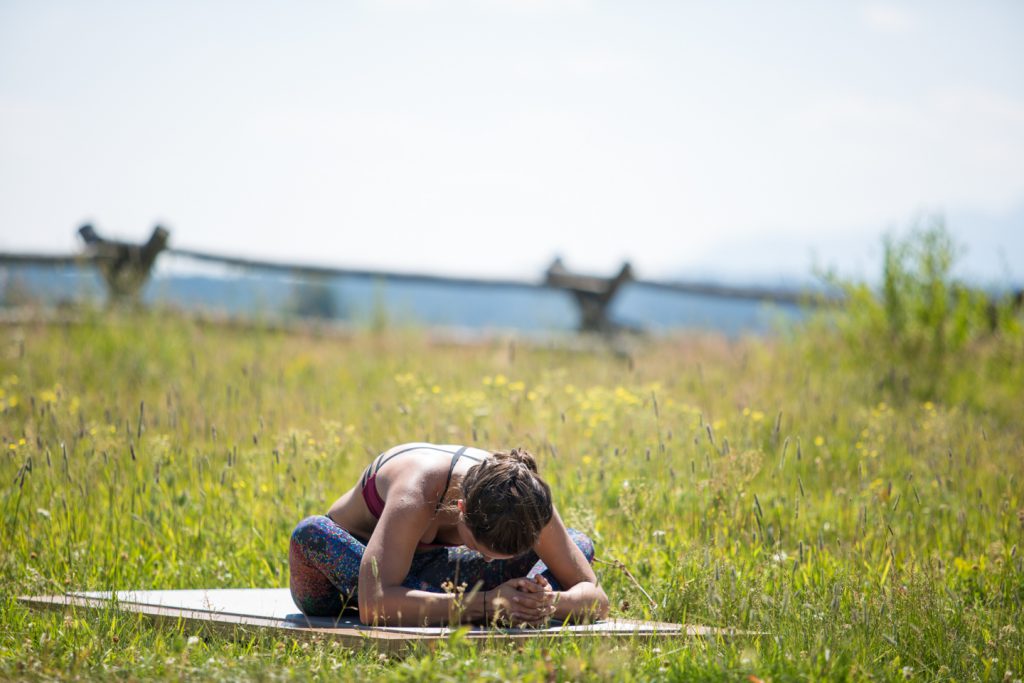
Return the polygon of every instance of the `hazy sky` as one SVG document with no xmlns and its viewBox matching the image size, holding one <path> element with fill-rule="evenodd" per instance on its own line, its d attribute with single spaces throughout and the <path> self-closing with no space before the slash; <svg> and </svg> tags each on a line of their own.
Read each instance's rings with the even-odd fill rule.
<svg viewBox="0 0 1024 683">
<path fill-rule="evenodd" d="M 174 246 L 320 263 L 453 273 L 534 276 L 558 253 L 580 270 L 612 271 L 627 257 L 643 277 L 720 275 L 753 279 L 807 274 L 813 257 L 845 272 L 870 276 L 877 271 L 879 234 L 908 225 L 923 212 L 942 212 L 969 252 L 967 267 L 982 278 L 1024 280 L 1024 2 L 600 2 L 585 0 L 381 0 L 314 2 L 132 2 L 0 0 L 0 249 L 66 251 L 77 247 L 73 232 L 83 220 L 94 221 L 101 232 L 142 241 L 156 220 L 170 227 Z"/>
</svg>

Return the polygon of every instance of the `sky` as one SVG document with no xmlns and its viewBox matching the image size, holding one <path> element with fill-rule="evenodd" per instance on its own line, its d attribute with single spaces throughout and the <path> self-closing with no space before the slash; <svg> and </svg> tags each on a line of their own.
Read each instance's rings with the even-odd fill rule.
<svg viewBox="0 0 1024 683">
<path fill-rule="evenodd" d="M 741 2 L 541 0 L 158 1 L 138 2 L 0 0 L 0 251 L 77 251 L 76 227 L 89 220 L 101 234 L 143 242 L 157 221 L 170 229 L 172 246 L 257 258 L 456 275 L 536 278 L 558 254 L 571 269 L 610 274 L 628 259 L 640 277 L 772 281 L 805 277 L 816 264 L 856 278 L 878 275 L 882 237 L 940 215 L 965 251 L 961 271 L 988 284 L 1024 281 L 1024 2 L 974 2 Z"/>
</svg>

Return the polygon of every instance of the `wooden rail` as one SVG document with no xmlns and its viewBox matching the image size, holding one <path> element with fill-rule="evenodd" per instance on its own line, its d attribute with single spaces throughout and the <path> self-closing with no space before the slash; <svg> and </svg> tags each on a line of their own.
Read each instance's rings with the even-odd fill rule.
<svg viewBox="0 0 1024 683">
<path fill-rule="evenodd" d="M 57 267 L 74 266 L 85 266 L 91 264 L 91 257 L 83 254 L 79 255 L 64 255 L 37 253 L 19 253 L 1 252 L 0 257 L 0 265 Z"/>
<path fill-rule="evenodd" d="M 395 281 L 426 284 L 461 285 L 506 288 L 534 288 L 542 285 L 533 281 L 513 279 L 491 279 L 468 277 L 456 277 L 424 273 L 345 268 L 325 265 L 299 264 L 278 261 L 243 258 L 208 252 L 185 249 L 169 248 L 166 253 L 199 261 L 246 269 L 282 272 L 303 276 L 320 277 L 349 277 L 373 279 L 386 279 Z"/>
</svg>

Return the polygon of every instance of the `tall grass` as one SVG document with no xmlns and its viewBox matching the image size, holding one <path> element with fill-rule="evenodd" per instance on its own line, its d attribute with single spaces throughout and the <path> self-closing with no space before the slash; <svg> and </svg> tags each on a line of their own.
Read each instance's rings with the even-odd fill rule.
<svg viewBox="0 0 1024 683">
<path fill-rule="evenodd" d="M 214 327 L 167 314 L 95 315 L 66 326 L 22 325 L 0 330 L 0 582 L 0 678 L 327 678 L 567 680 L 584 679 L 839 679 L 1016 680 L 1024 669 L 1024 572 L 1020 550 L 1024 536 L 1024 433 L 1020 421 L 1023 351 L 1019 318 L 1005 310 L 993 332 L 975 295 L 952 286 L 941 234 L 890 245 L 885 288 L 850 287 L 851 303 L 842 313 L 786 340 L 691 337 L 644 342 L 628 356 L 497 342 L 450 346 L 417 332 L 375 329 L 345 337 Z M 417 439 L 527 447 L 537 454 L 564 517 L 596 538 L 600 576 L 619 616 L 730 626 L 762 633 L 741 640 L 617 644 L 545 641 L 477 648 L 459 639 L 400 659 L 264 634 L 228 638 L 188 627 L 164 628 L 115 612 L 34 613 L 16 604 L 15 595 L 93 589 L 285 586 L 287 538 L 297 519 L 324 511 L 374 454 L 394 443 Z M 654 600 L 653 606 L 617 565 L 623 563 Z"/>
</svg>

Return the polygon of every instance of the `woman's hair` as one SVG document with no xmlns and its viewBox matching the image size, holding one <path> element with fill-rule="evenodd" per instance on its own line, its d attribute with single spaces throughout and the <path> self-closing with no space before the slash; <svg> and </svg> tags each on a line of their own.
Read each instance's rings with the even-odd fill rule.
<svg viewBox="0 0 1024 683">
<path fill-rule="evenodd" d="M 517 448 L 507 452 L 496 452 L 493 456 L 470 468 L 461 483 L 465 509 L 464 521 L 476 540 L 495 552 L 516 556 L 528 551 L 535 543 L 542 529 L 552 519 L 553 509 L 550 488 L 540 476 L 533 456 L 525 450 Z"/>
</svg>

